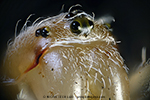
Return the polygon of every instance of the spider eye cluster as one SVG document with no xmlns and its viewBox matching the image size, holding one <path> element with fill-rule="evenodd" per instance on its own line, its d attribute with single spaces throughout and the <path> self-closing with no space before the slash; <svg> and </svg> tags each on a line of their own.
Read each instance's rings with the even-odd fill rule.
<svg viewBox="0 0 150 100">
<path fill-rule="evenodd" d="M 40 28 L 36 30 L 35 35 L 37 37 L 41 36 L 45 38 L 50 35 L 50 28 L 46 26 L 41 28 Z"/>
<path fill-rule="evenodd" d="M 71 32 L 75 34 L 75 35 L 79 35 L 80 34 L 86 36 L 88 36 L 92 28 L 93 30 L 94 26 L 93 17 L 92 17 L 88 14 L 84 12 L 81 8 L 81 5 L 76 5 L 74 6 L 73 6 L 69 9 L 68 13 L 65 17 L 66 19 L 71 20 L 70 27 Z"/>
</svg>

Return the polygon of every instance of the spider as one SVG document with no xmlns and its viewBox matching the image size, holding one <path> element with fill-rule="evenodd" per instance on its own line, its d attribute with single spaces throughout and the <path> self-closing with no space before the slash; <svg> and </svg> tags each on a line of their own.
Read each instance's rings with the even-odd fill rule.
<svg viewBox="0 0 150 100">
<path fill-rule="evenodd" d="M 149 94 L 150 87 L 149 84 L 150 73 L 149 75 L 150 66 L 149 62 L 145 60 L 145 48 L 143 48 L 143 61 L 138 70 L 129 78 L 128 75 L 128 67 L 124 64 L 124 60 L 118 51 L 117 46 L 118 41 L 115 40 L 109 28 L 109 24 L 105 23 L 103 19 L 95 20 L 93 16 L 87 13 L 80 9 L 81 5 L 77 4 L 72 6 L 69 10 L 53 17 L 49 17 L 40 21 L 39 22 L 39 18 L 30 26 L 26 27 L 26 22 L 23 29 L 18 36 L 16 36 L 13 42 L 9 43 L 7 50 L 6 55 L 4 62 L 4 67 L 5 75 L 9 77 L 9 79 L 4 79 L 6 83 L 12 86 L 17 86 L 19 91 L 16 97 L 19 100 L 21 99 L 26 100 L 39 100 L 52 99 L 56 100 L 62 98 L 73 100 L 82 100 L 80 99 L 89 100 L 131 100 L 129 99 L 136 100 L 139 98 L 144 99 L 143 95 Z"/>
</svg>

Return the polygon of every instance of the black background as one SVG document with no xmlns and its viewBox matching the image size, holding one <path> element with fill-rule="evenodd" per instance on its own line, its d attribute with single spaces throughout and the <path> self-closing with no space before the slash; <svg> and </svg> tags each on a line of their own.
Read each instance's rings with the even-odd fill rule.
<svg viewBox="0 0 150 100">
<path fill-rule="evenodd" d="M 150 58 L 150 27 L 149 29 L 150 21 L 150 0 L 78 0 L 27 0 L 1 0 L 0 3 L 0 47 L 1 45 L 0 54 L 0 58 L 1 64 L 3 59 L 7 45 L 7 41 L 11 38 L 14 37 L 15 30 L 15 26 L 18 20 L 21 19 L 21 21 L 18 26 L 18 33 L 19 31 L 23 25 L 27 17 L 31 14 L 35 14 L 35 15 L 31 17 L 31 22 L 32 21 L 39 17 L 44 16 L 49 16 L 58 15 L 60 12 L 62 5 L 65 4 L 65 9 L 67 12 L 67 9 L 71 6 L 75 4 L 81 4 L 84 10 L 89 13 L 94 12 L 96 16 L 96 18 L 101 17 L 106 15 L 110 15 L 114 17 L 116 21 L 112 24 L 113 30 L 113 34 L 116 40 L 121 40 L 121 42 L 118 46 L 121 54 L 125 60 L 126 65 L 131 69 L 130 71 L 134 70 L 137 65 L 141 62 L 141 50 L 144 45 L 147 49 L 147 58 Z"/>
</svg>

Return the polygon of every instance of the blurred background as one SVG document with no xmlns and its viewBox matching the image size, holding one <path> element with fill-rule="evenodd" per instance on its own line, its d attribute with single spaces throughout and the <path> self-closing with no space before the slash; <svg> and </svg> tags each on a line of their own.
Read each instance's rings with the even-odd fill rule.
<svg viewBox="0 0 150 100">
<path fill-rule="evenodd" d="M 141 53 L 142 47 L 146 47 L 147 49 L 147 58 L 150 58 L 150 27 L 149 29 L 150 23 L 150 0 L 1 0 L 0 3 L 0 47 L 1 45 L 0 54 L 0 62 L 2 66 L 3 57 L 4 57 L 7 46 L 7 42 L 10 38 L 14 37 L 15 29 L 15 28 L 17 21 L 21 19 L 21 22 L 19 22 L 18 29 L 18 34 L 26 19 L 30 14 L 36 14 L 30 18 L 31 22 L 32 22 L 37 18 L 43 16 L 45 17 L 50 16 L 58 15 L 59 14 L 63 4 L 65 4 L 64 9 L 66 12 L 69 8 L 69 7 L 75 4 L 81 4 L 84 10 L 89 13 L 95 12 L 95 18 L 104 17 L 102 16 L 108 15 L 112 16 L 116 19 L 114 23 L 112 23 L 113 32 L 112 34 L 114 35 L 115 39 L 121 41 L 121 43 L 117 45 L 121 54 L 125 60 L 126 65 L 129 67 L 130 71 L 131 71 L 135 70 L 138 65 L 140 64 L 141 60 Z M 2 100 L 6 99 L 5 95 L 0 95 L 2 99 Z"/>
</svg>

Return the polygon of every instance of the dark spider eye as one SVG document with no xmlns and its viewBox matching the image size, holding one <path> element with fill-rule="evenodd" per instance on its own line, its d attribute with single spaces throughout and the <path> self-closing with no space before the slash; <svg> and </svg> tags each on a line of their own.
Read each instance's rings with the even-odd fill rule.
<svg viewBox="0 0 150 100">
<path fill-rule="evenodd" d="M 74 14 L 72 13 L 68 13 L 65 17 L 65 18 L 69 18 L 74 16 Z"/>
<path fill-rule="evenodd" d="M 41 29 L 37 29 L 35 33 L 36 37 L 40 36 L 41 34 Z"/>
<path fill-rule="evenodd" d="M 71 25 L 71 28 L 74 30 L 78 30 L 78 28 L 80 25 L 81 24 L 77 21 L 73 21 Z"/>
<path fill-rule="evenodd" d="M 42 37 L 46 37 L 50 34 L 49 33 L 46 27 L 44 27 L 41 32 Z"/>
<path fill-rule="evenodd" d="M 44 27 L 37 29 L 35 33 L 36 37 L 40 36 L 41 34 L 41 36 L 46 38 L 46 37 L 50 35 L 50 31 L 49 27 L 45 26 L 47 27 Z"/>
<path fill-rule="evenodd" d="M 78 21 L 74 21 L 72 22 L 70 27 L 72 32 L 77 34 L 77 35 L 81 33 L 81 31 L 79 29 L 80 23 Z"/>
</svg>

